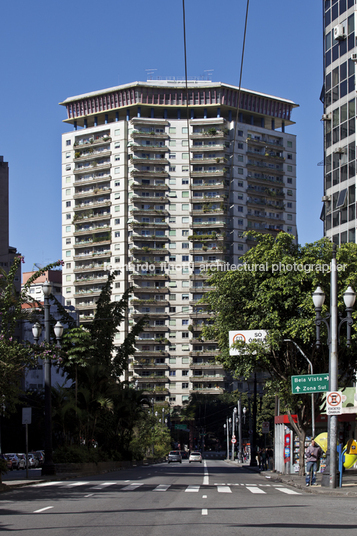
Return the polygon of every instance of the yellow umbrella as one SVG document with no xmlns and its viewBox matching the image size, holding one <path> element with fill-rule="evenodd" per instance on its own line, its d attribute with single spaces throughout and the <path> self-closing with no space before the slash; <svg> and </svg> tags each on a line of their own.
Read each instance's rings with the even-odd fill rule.
<svg viewBox="0 0 357 536">
<path fill-rule="evenodd" d="M 328 434 L 329 433 L 326 432 L 319 434 L 314 440 L 321 448 L 324 452 L 326 452 L 328 447 Z M 348 469 L 354 465 L 354 464 L 357 460 L 357 455 L 355 454 L 348 454 L 346 451 L 345 455 L 344 466 L 347 470 Z M 348 445 L 345 445 L 343 450 L 345 450 L 347 446 Z"/>
<path fill-rule="evenodd" d="M 317 444 L 323 451 L 324 452 L 326 452 L 328 448 L 328 433 L 326 432 L 322 432 L 324 433 L 320 433 L 316 438 L 315 436 L 314 440 Z"/>
</svg>

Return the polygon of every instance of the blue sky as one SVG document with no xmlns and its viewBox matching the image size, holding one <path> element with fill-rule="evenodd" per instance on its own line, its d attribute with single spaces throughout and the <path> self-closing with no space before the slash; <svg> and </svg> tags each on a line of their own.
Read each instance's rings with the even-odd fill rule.
<svg viewBox="0 0 357 536">
<path fill-rule="evenodd" d="M 131 2 L 120 0 L 107 0 L 103 3 L 91 0 L 64 0 L 57 2 L 38 0 L 13 0 L 2 3 L 0 43 L 0 153 L 10 165 L 10 241 L 25 257 L 24 271 L 32 270 L 34 263 L 46 264 L 61 259 L 61 134 L 69 129 L 62 121 L 65 117 L 65 109 L 57 104 L 70 96 L 134 81 L 147 80 L 147 69 L 156 69 L 155 76 L 163 78 L 184 76 L 182 0 L 138 0 Z M 250 0 L 242 87 L 293 100 L 301 106 L 293 111 L 294 125 L 287 130 L 297 135 L 298 230 L 300 243 L 315 241 L 322 236 L 322 223 L 319 219 L 323 189 L 323 168 L 316 165 L 323 159 L 322 105 L 319 100 L 322 83 L 322 15 L 321 0 Z M 238 85 L 246 5 L 246 0 L 186 0 L 186 21 L 188 77 L 204 77 L 206 70 L 213 70 L 212 80 Z"/>
</svg>

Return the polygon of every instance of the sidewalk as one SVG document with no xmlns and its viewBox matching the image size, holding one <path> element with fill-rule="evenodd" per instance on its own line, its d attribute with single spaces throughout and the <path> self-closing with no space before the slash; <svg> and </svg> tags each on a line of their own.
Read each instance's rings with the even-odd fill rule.
<svg viewBox="0 0 357 536">
<path fill-rule="evenodd" d="M 342 487 L 332 488 L 321 486 L 322 473 L 317 473 L 316 483 L 318 485 L 306 487 L 306 483 L 305 476 L 300 476 L 297 474 L 282 474 L 272 471 L 262 471 L 257 467 L 251 467 L 247 464 L 238 464 L 240 463 L 224 460 L 229 464 L 244 468 L 260 474 L 261 477 L 272 482 L 283 483 L 305 491 L 308 493 L 314 493 L 337 496 L 353 496 L 357 497 L 357 469 L 352 469 L 346 470 L 343 474 Z M 340 484 L 338 480 L 336 484 Z"/>
</svg>

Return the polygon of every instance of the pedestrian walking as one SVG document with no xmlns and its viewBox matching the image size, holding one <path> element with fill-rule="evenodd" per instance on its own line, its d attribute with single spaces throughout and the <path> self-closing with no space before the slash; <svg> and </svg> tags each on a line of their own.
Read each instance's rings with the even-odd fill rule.
<svg viewBox="0 0 357 536">
<path fill-rule="evenodd" d="M 316 478 L 317 464 L 320 459 L 322 452 L 321 448 L 316 444 L 314 440 L 312 440 L 310 446 L 306 450 L 305 454 L 306 460 L 306 486 L 308 487 L 309 485 L 313 486 L 316 485 Z"/>
</svg>

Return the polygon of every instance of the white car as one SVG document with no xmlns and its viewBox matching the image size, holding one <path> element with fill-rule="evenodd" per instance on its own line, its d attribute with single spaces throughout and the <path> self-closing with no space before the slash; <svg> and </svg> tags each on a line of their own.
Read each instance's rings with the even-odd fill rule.
<svg viewBox="0 0 357 536">
<path fill-rule="evenodd" d="M 189 458 L 189 463 L 194 462 L 198 462 L 202 463 L 202 456 L 200 452 L 194 451 L 196 452 L 191 452 Z"/>
</svg>

